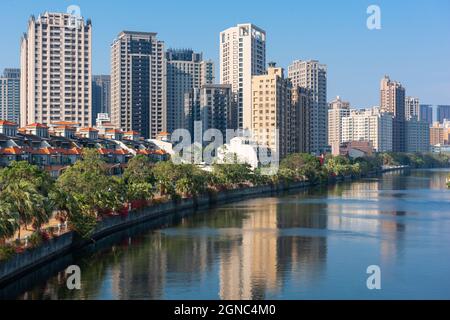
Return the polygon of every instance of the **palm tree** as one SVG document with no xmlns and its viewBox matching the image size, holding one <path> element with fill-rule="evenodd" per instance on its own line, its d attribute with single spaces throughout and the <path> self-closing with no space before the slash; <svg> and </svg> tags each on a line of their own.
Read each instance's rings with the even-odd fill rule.
<svg viewBox="0 0 450 320">
<path fill-rule="evenodd" d="M 44 197 L 39 193 L 35 185 L 30 182 L 22 180 L 8 185 L 1 193 L 0 197 L 3 202 L 8 204 L 11 214 L 17 214 L 19 223 L 25 226 L 26 231 L 29 224 L 33 222 L 36 214 L 42 210 L 44 201 Z M 19 229 L 19 240 L 20 238 L 20 227 Z M 40 222 L 41 218 L 39 218 Z"/>
<path fill-rule="evenodd" d="M 0 206 L 0 244 L 4 243 L 6 239 L 12 237 L 19 228 L 19 219 L 17 214 L 11 213 L 11 209 L 9 204 L 1 201 Z"/>
</svg>

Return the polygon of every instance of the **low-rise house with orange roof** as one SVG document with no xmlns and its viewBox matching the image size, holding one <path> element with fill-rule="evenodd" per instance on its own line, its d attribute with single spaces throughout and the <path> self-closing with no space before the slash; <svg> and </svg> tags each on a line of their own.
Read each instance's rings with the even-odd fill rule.
<svg viewBox="0 0 450 320">
<path fill-rule="evenodd" d="M 48 126 L 38 123 L 32 123 L 34 124 L 30 124 L 25 127 L 25 133 L 30 135 L 34 135 L 39 137 L 42 138 L 49 138 L 49 133 Z"/>
<path fill-rule="evenodd" d="M 74 127 L 66 125 L 62 125 L 64 126 L 58 126 L 51 128 L 51 134 L 56 135 L 54 136 L 59 136 L 67 138 L 74 138 L 76 134 L 77 129 Z"/>
<path fill-rule="evenodd" d="M 118 141 L 123 139 L 123 135 L 124 135 L 122 131 L 117 129 L 109 129 L 111 130 L 107 130 L 104 135 L 106 139 L 118 140 Z"/>
<path fill-rule="evenodd" d="M 168 142 L 170 142 L 171 138 L 171 134 L 167 132 L 161 132 L 156 136 L 156 140 Z"/>
<path fill-rule="evenodd" d="M 62 127 L 66 127 L 79 128 L 80 126 L 80 124 L 76 122 L 66 121 L 58 121 L 48 124 L 49 129 L 50 128 Z"/>
<path fill-rule="evenodd" d="M 0 134 L 2 134 L 8 136 L 17 136 L 18 126 L 16 123 L 4 120 L 0 120 Z"/>
<path fill-rule="evenodd" d="M 139 141 L 141 137 L 139 132 L 133 131 L 128 131 L 123 134 L 123 139 L 127 140 L 138 141 Z"/>
<path fill-rule="evenodd" d="M 99 153 L 102 157 L 107 163 L 115 163 L 126 164 L 133 156 L 132 154 L 125 150 L 121 149 L 116 149 L 118 150 L 111 149 L 99 148 L 98 151 Z"/>
<path fill-rule="evenodd" d="M 0 165 L 3 166 L 8 166 L 11 162 L 16 161 L 29 161 L 29 155 L 27 151 L 26 150 L 19 147 L 9 147 L 5 148 L 0 148 Z"/>
<path fill-rule="evenodd" d="M 38 166 L 47 171 L 54 177 L 59 176 L 61 172 L 81 158 L 83 148 L 94 148 L 98 150 L 109 166 L 111 174 L 121 174 L 129 161 L 134 156 L 140 154 L 148 156 L 154 162 L 167 160 L 171 157 L 155 143 L 143 139 L 138 132 L 132 131 L 126 133 L 114 128 L 105 130 L 105 134 L 100 135 L 98 128 L 74 128 L 70 122 L 56 122 L 49 127 L 37 123 L 28 125 L 20 129 L 16 123 L 0 120 L 0 166 L 7 166 L 13 161 L 27 161 Z"/>
<path fill-rule="evenodd" d="M 94 128 L 89 127 L 87 128 L 80 128 L 77 133 L 79 134 L 77 135 L 93 140 L 99 139 L 98 138 L 99 131 L 98 130 Z"/>
</svg>

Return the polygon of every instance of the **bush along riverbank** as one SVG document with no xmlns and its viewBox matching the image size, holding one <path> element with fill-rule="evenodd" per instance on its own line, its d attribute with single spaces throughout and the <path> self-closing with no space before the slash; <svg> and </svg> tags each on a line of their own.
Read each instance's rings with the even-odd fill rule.
<svg viewBox="0 0 450 320">
<path fill-rule="evenodd" d="M 319 158 L 306 154 L 293 154 L 282 160 L 277 175 L 265 176 L 258 170 L 253 171 L 246 164 L 214 164 L 211 172 L 206 172 L 191 164 L 175 165 L 170 161 L 152 164 L 144 156 L 131 159 L 122 177 L 109 176 L 104 162 L 99 158 L 97 153 L 87 150 L 80 161 L 68 169 L 55 181 L 36 167 L 24 162 L 16 162 L 0 171 L 0 283 L 17 276 L 33 267 L 110 233 L 150 219 L 181 210 L 193 210 L 199 206 L 206 206 L 294 188 L 303 188 L 311 185 L 324 184 L 338 180 L 378 174 L 385 168 L 401 168 L 412 164 L 429 165 L 433 167 L 449 166 L 449 160 L 446 156 L 428 155 L 400 156 L 396 154 L 385 154 L 352 160 L 342 156 Z M 34 230 L 29 239 L 10 240 L 20 236 L 22 230 Z M 51 219 L 59 221 L 59 227 L 47 227 Z"/>
</svg>

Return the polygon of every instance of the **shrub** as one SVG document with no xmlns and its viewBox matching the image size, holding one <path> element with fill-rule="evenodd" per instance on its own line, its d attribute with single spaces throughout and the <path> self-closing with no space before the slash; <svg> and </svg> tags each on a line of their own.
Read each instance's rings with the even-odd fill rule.
<svg viewBox="0 0 450 320">
<path fill-rule="evenodd" d="M 11 245 L 4 245 L 0 246 L 0 261 L 5 261 L 11 258 L 16 252 L 15 247 Z"/>
</svg>

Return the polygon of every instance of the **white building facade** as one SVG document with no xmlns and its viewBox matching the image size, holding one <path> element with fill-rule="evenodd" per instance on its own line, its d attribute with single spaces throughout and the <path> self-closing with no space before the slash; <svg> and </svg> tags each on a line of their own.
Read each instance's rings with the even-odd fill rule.
<svg viewBox="0 0 450 320">
<path fill-rule="evenodd" d="M 345 141 L 343 141 L 342 136 L 342 118 L 350 116 L 350 103 L 342 100 L 339 96 L 329 104 L 328 117 L 328 144 L 331 146 L 333 155 L 339 155 L 340 144 Z"/>
<path fill-rule="evenodd" d="M 251 84 L 253 75 L 259 75 L 264 74 L 266 63 L 266 34 L 264 30 L 252 24 L 249 23 L 245 24 L 239 24 L 220 33 L 220 84 L 231 84 L 233 92 L 237 95 L 237 114 L 236 119 L 238 128 L 245 129 L 249 129 L 253 126 L 251 122 L 252 116 L 252 91 Z"/>
<path fill-rule="evenodd" d="M 373 108 L 371 109 L 351 110 L 350 116 L 342 118 L 342 142 L 361 141 L 366 141 L 371 142 L 374 148 L 378 152 L 387 152 L 392 151 L 392 127 L 393 123 L 392 116 L 388 113 L 382 113 L 379 108 Z"/>
</svg>

